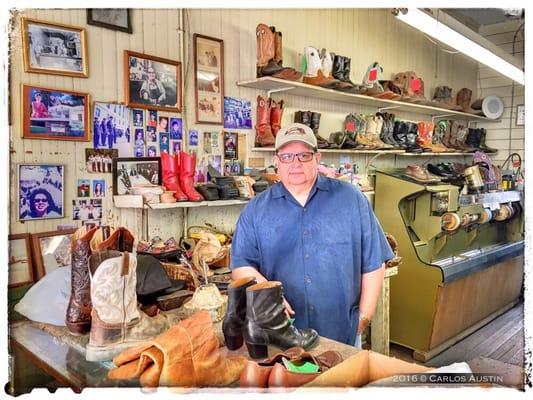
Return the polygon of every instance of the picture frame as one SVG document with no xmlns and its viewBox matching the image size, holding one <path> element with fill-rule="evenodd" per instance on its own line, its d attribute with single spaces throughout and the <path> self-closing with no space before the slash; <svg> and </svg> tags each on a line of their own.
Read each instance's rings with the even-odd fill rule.
<svg viewBox="0 0 533 400">
<path fill-rule="evenodd" d="M 93 220 L 100 220 L 103 214 L 102 203 L 102 198 L 92 198 L 90 199 L 72 199 L 72 219 L 75 221 L 82 220 L 80 221 Z"/>
<path fill-rule="evenodd" d="M 161 157 L 145 157 L 141 158 L 131 157 L 126 158 L 113 158 L 113 195 L 117 195 L 132 194 L 132 189 L 137 185 L 153 184 L 158 185 L 162 184 Z"/>
<path fill-rule="evenodd" d="M 118 149 L 118 156 L 125 157 L 131 156 L 131 146 L 130 142 L 131 136 L 131 130 L 130 126 L 131 118 L 131 111 L 126 105 L 116 103 L 95 101 L 93 104 L 92 121 L 91 125 L 93 134 L 93 149 Z"/>
<path fill-rule="evenodd" d="M 22 221 L 48 219 L 63 218 L 64 214 L 64 165 L 60 164 L 17 164 L 18 202 L 18 220 Z"/>
<path fill-rule="evenodd" d="M 22 135 L 23 139 L 41 139 L 75 141 L 89 141 L 89 94 L 59 89 L 54 89 L 22 84 L 22 116 L 23 126 Z"/>
<path fill-rule="evenodd" d="M 224 44 L 223 40 L 199 34 L 194 34 L 193 39 L 195 98 L 195 115 L 197 124 L 204 124 L 223 125 L 224 89 Z"/>
<path fill-rule="evenodd" d="M 525 124 L 525 106 L 524 104 L 520 104 L 516 106 L 516 120 L 515 125 L 518 126 L 524 126 Z"/>
<path fill-rule="evenodd" d="M 131 17 L 131 13 L 130 9 L 125 9 L 121 8 L 117 9 L 98 8 L 96 9 L 87 9 L 87 24 L 124 32 L 131 34 L 132 32 Z"/>
<path fill-rule="evenodd" d="M 63 267 L 71 265 L 71 238 L 76 229 L 67 229 L 65 230 L 60 230 L 37 233 L 31 235 L 32 249 L 34 260 L 34 272 L 38 280 L 54 270 Z"/>
<path fill-rule="evenodd" d="M 128 107 L 160 110 L 180 113 L 182 109 L 182 79 L 181 62 L 136 52 L 124 50 L 124 76 L 125 100 Z"/>
<path fill-rule="evenodd" d="M 87 48 L 86 33 L 84 28 L 62 24 L 54 23 L 27 18 L 22 18 L 23 59 L 25 72 L 50 74 L 86 78 L 88 77 L 88 53 Z"/>
<path fill-rule="evenodd" d="M 24 233 L 22 234 L 12 234 L 8 236 L 8 288 L 12 288 L 35 282 L 34 281 L 33 264 L 32 260 L 31 243 L 30 233 Z"/>
</svg>

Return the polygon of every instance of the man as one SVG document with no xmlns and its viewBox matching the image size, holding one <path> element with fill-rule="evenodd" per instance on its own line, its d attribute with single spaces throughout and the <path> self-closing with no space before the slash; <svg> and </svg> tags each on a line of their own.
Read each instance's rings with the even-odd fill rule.
<svg viewBox="0 0 533 400">
<path fill-rule="evenodd" d="M 360 336 L 372 317 L 382 285 L 384 270 L 384 262 L 394 256 L 367 199 L 355 186 L 338 180 L 318 176 L 318 168 L 321 156 L 317 151 L 317 141 L 310 127 L 296 123 L 281 129 L 276 136 L 274 161 L 281 181 L 250 201 L 239 217 L 232 245 L 231 269 L 233 279 L 254 275 L 259 283 L 268 280 L 282 281 L 287 313 L 294 315 L 296 328 L 314 328 L 320 335 L 342 342 L 360 347 Z"/>
<path fill-rule="evenodd" d="M 141 99 L 150 104 L 154 104 L 158 105 L 163 103 L 166 98 L 166 91 L 161 81 L 156 78 L 156 73 L 152 66 L 147 69 L 148 76 L 148 80 L 145 80 L 142 85 L 140 91 L 140 95 Z"/>
</svg>

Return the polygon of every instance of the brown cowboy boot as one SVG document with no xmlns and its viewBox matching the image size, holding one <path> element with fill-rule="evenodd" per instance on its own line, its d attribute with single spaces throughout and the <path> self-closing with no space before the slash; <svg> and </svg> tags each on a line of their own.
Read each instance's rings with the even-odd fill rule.
<svg viewBox="0 0 533 400">
<path fill-rule="evenodd" d="M 90 283 L 88 263 L 91 252 L 90 242 L 98 228 L 96 227 L 88 231 L 87 226 L 81 226 L 72 236 L 71 248 L 72 254 L 71 281 L 71 293 L 66 314 L 66 325 L 69 331 L 75 335 L 82 335 L 86 333 L 90 330 L 91 322 L 91 312 Z"/>
<path fill-rule="evenodd" d="M 275 99 L 269 99 L 269 107 L 271 111 L 270 117 L 270 121 L 271 129 L 273 136 L 276 137 L 277 133 L 281 127 L 281 123 L 284 106 L 284 101 L 282 100 L 276 103 Z"/>
<path fill-rule="evenodd" d="M 457 106 L 459 106 L 463 112 L 471 113 L 475 110 L 472 110 L 470 106 L 472 97 L 472 90 L 471 90 L 467 88 L 463 88 L 457 92 L 456 98 L 456 102 Z"/>
<path fill-rule="evenodd" d="M 274 62 L 275 52 L 274 35 L 269 26 L 261 23 L 256 28 L 256 55 L 257 77 L 270 76 L 282 70 L 283 68 Z"/>
<path fill-rule="evenodd" d="M 302 73 L 297 71 L 293 68 L 287 67 L 283 67 L 282 54 L 282 33 L 275 30 L 275 27 L 271 26 L 270 28 L 274 34 L 274 62 L 278 65 L 284 68 L 279 72 L 276 73 L 272 76 L 278 78 L 295 81 L 301 78 Z"/>
<path fill-rule="evenodd" d="M 271 124 L 271 110 L 265 99 L 258 95 L 257 100 L 257 117 L 255 145 L 259 147 L 264 147 L 273 146 L 275 143 L 275 138 L 272 132 L 270 122 Z"/>
</svg>

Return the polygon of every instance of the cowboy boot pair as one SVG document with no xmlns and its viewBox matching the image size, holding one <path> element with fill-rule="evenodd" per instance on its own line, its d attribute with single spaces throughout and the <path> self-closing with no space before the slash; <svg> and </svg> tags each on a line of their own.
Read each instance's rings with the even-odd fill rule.
<svg viewBox="0 0 533 400">
<path fill-rule="evenodd" d="M 260 96 L 257 97 L 257 120 L 255 145 L 258 147 L 264 147 L 273 146 L 275 143 L 275 138 L 281 126 L 281 122 L 284 108 L 284 101 L 282 100 L 278 102 L 271 98 L 267 100 Z"/>
<path fill-rule="evenodd" d="M 278 78 L 295 81 L 299 79 L 302 74 L 293 68 L 283 67 L 282 62 L 282 36 L 281 32 L 277 32 L 274 27 L 270 27 L 265 24 L 259 24 L 256 29 L 257 51 L 256 55 L 257 77 L 268 76 L 272 76 Z"/>
<path fill-rule="evenodd" d="M 309 46 L 304 48 L 304 59 L 305 73 L 302 81 L 307 84 L 328 88 L 334 88 L 338 85 L 339 81 L 334 78 L 331 74 L 333 66 L 333 63 L 331 58 L 331 54 L 324 49 L 320 52 L 314 47 Z"/>
<path fill-rule="evenodd" d="M 205 200 L 194 188 L 194 175 L 196 163 L 196 155 L 191 156 L 185 152 L 181 151 L 173 156 L 165 152 L 161 152 L 161 158 L 163 173 L 163 185 L 169 190 L 174 192 L 174 196 L 177 201 L 186 201 L 197 202 Z"/>
<path fill-rule="evenodd" d="M 326 148 L 332 148 L 332 145 L 325 139 L 318 135 L 318 131 L 321 115 L 320 113 L 308 111 L 297 111 L 294 115 L 294 122 L 301 123 L 310 127 L 315 135 L 317 139 L 317 145 L 319 149 Z"/>
<path fill-rule="evenodd" d="M 333 57 L 333 67 L 332 76 L 340 82 L 335 89 L 349 93 L 360 94 L 364 93 L 366 89 L 361 85 L 356 84 L 350 80 L 351 58 L 331 53 Z"/>
<path fill-rule="evenodd" d="M 66 313 L 66 326 L 73 335 L 82 335 L 88 332 L 91 328 L 91 313 L 92 309 L 91 294 L 91 285 L 89 271 L 89 260 L 92 253 L 99 250 L 106 249 L 118 250 L 123 249 L 131 251 L 133 247 L 133 236 L 125 235 L 120 229 L 115 229 L 108 226 L 94 228 L 89 230 L 86 226 L 81 226 L 72 236 L 71 248 L 72 252 L 71 283 L 71 293 Z"/>
</svg>

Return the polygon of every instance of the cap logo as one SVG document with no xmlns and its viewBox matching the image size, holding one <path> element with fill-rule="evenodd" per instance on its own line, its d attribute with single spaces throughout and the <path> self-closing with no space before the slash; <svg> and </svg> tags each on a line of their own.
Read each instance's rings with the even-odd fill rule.
<svg viewBox="0 0 533 400">
<path fill-rule="evenodd" d="M 299 127 L 291 127 L 291 128 L 287 130 L 285 134 L 286 136 L 291 135 L 306 135 L 306 133 L 304 129 Z"/>
</svg>

